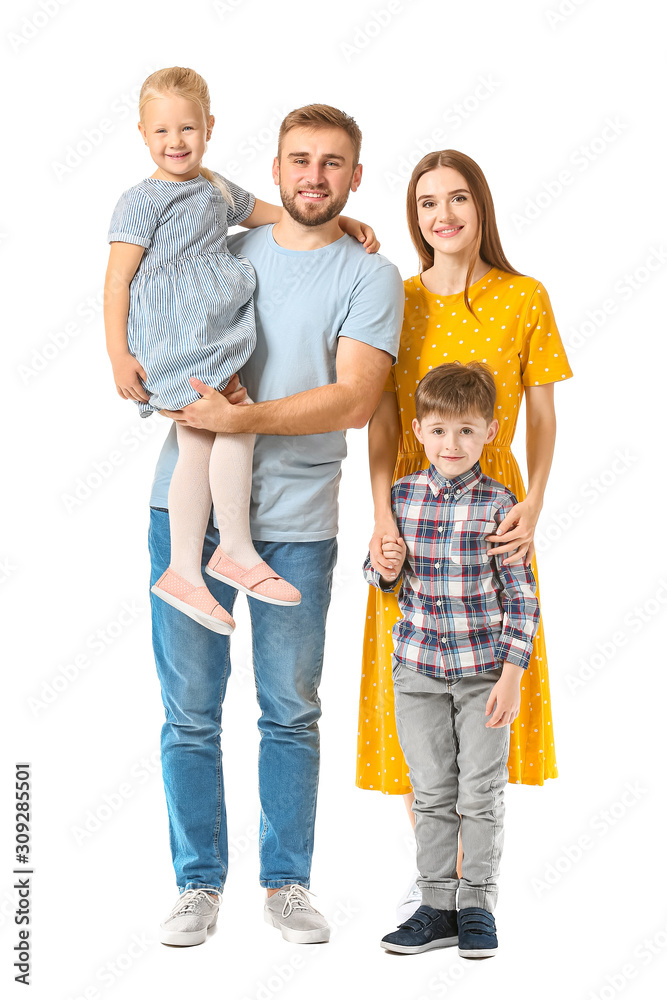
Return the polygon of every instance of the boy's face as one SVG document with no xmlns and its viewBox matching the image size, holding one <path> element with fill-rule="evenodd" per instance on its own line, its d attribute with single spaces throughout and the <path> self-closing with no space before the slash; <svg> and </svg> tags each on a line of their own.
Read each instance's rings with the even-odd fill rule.
<svg viewBox="0 0 667 1000">
<path fill-rule="evenodd" d="M 428 414 L 420 423 L 415 419 L 412 426 L 416 436 L 423 445 L 428 459 L 442 475 L 449 479 L 469 471 L 479 459 L 485 444 L 493 440 L 498 430 L 498 421 L 494 419 L 490 422 L 484 417 L 478 414 L 470 414 L 463 416 L 446 416 L 435 414 Z"/>
</svg>

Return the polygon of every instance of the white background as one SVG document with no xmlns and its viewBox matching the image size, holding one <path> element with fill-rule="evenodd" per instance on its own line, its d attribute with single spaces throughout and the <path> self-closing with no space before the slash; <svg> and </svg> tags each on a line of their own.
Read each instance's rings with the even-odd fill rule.
<svg viewBox="0 0 667 1000">
<path fill-rule="evenodd" d="M 2 18 L 3 202 L 0 218 L 6 389 L 0 559 L 6 687 L 0 791 L 0 977 L 11 982 L 16 942 L 12 802 L 14 761 L 31 761 L 33 774 L 32 994 L 39 999 L 219 996 L 251 1000 L 379 996 L 411 1000 L 491 994 L 561 998 L 657 997 L 667 969 L 667 911 L 664 904 L 664 612 L 663 341 L 659 289 L 664 273 L 664 38 L 649 0 L 445 3 L 440 0 L 339 0 L 325 4 L 262 0 L 129 2 L 23 0 L 4 5 Z M 466 963 L 452 949 L 404 959 L 381 952 L 378 939 L 394 927 L 394 905 L 414 869 L 403 802 L 354 788 L 357 699 L 366 590 L 360 570 L 372 524 L 363 431 L 351 431 L 342 484 L 340 551 L 323 680 L 322 771 L 313 881 L 317 904 L 338 927 L 328 946 L 291 946 L 263 922 L 257 858 L 256 718 L 247 615 L 239 611 L 223 734 L 232 860 L 218 928 L 203 947 L 171 950 L 157 943 L 157 927 L 176 899 L 157 751 L 163 713 L 150 645 L 146 539 L 148 490 L 166 424 L 159 417 L 141 423 L 133 407 L 117 398 L 103 344 L 101 301 L 109 218 L 119 193 L 154 170 L 135 127 L 137 89 L 149 71 L 173 64 L 193 66 L 209 81 L 217 122 L 206 162 L 269 201 L 277 198 L 270 174 L 279 121 L 289 109 L 319 100 L 353 113 L 363 130 L 364 181 L 347 210 L 375 226 L 386 253 L 407 277 L 418 270 L 404 219 L 408 166 L 431 148 L 459 148 L 480 162 L 493 190 L 503 245 L 513 266 L 542 280 L 549 291 L 576 377 L 556 389 L 559 443 L 537 538 L 560 775 L 543 788 L 509 787 L 498 921 L 501 950 L 492 962 Z"/>
</svg>

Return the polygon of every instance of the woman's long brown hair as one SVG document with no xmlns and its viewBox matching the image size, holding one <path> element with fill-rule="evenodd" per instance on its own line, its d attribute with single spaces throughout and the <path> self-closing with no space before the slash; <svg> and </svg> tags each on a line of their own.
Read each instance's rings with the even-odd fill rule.
<svg viewBox="0 0 667 1000">
<path fill-rule="evenodd" d="M 479 223 L 477 237 L 471 252 L 465 282 L 464 299 L 467 309 L 472 313 L 469 297 L 470 280 L 478 256 L 489 265 L 512 274 L 521 275 L 508 261 L 503 250 L 498 232 L 493 201 L 489 186 L 484 174 L 478 164 L 468 156 L 456 150 L 444 150 L 426 154 L 414 168 L 407 190 L 407 218 L 410 235 L 420 260 L 420 272 L 434 265 L 434 250 L 426 241 L 421 232 L 418 221 L 416 190 L 418 182 L 423 175 L 439 167 L 450 167 L 459 172 L 465 179 L 477 212 Z"/>
</svg>

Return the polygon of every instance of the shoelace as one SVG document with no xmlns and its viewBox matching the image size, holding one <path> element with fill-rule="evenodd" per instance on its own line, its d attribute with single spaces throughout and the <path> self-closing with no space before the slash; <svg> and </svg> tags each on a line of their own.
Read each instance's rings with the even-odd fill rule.
<svg viewBox="0 0 667 1000">
<path fill-rule="evenodd" d="M 174 916 L 189 912 L 195 912 L 199 903 L 203 900 L 207 900 L 213 903 L 214 901 L 207 891 L 202 889 L 191 889 L 184 892 L 171 912 L 170 916 Z"/>
<path fill-rule="evenodd" d="M 299 910 L 312 911 L 313 908 L 309 902 L 307 891 L 304 887 L 297 885 L 292 885 L 279 892 L 279 896 L 284 896 L 285 900 L 282 912 L 282 917 L 288 917 L 293 910 Z"/>
</svg>

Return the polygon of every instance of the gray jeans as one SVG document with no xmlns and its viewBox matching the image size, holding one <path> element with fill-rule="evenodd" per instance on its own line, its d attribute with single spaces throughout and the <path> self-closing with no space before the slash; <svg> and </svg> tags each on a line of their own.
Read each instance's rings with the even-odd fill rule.
<svg viewBox="0 0 667 1000">
<path fill-rule="evenodd" d="M 493 913 L 497 897 L 498 868 L 503 844 L 504 786 L 508 779 L 509 725 L 496 729 L 486 728 L 485 708 L 491 689 L 501 675 L 501 669 L 452 680 L 433 678 L 409 668 L 394 660 L 393 677 L 398 738 L 408 766 L 415 797 L 413 808 L 416 820 L 417 864 L 423 903 L 439 909 L 456 909 L 458 892 L 458 907 L 480 906 Z M 459 881 L 456 870 L 459 827 L 463 851 L 462 876 Z"/>
</svg>

